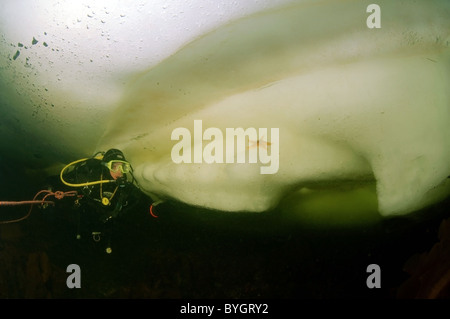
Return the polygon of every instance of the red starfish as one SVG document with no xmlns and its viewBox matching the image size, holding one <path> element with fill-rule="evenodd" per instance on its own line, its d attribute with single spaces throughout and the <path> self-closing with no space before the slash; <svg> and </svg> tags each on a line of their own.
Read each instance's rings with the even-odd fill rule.
<svg viewBox="0 0 450 319">
<path fill-rule="evenodd" d="M 261 147 L 267 150 L 267 147 L 271 145 L 273 143 L 263 140 L 264 136 L 263 137 L 256 141 L 250 141 L 251 144 L 248 147 L 248 149 L 255 147 Z"/>
</svg>

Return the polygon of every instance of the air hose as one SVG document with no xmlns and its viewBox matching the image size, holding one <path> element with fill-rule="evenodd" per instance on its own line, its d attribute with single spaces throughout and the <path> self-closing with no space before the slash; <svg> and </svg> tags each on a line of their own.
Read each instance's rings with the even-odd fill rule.
<svg viewBox="0 0 450 319">
<path fill-rule="evenodd" d="M 99 184 L 114 182 L 117 182 L 114 180 L 100 180 L 91 182 L 79 183 L 70 183 L 64 180 L 63 175 L 65 170 L 70 167 L 78 163 L 88 160 L 92 158 L 83 158 L 70 163 L 63 168 L 60 173 L 60 178 L 63 183 L 68 186 L 73 187 L 81 187 Z M 93 158 L 97 159 L 101 158 L 95 157 Z"/>
</svg>

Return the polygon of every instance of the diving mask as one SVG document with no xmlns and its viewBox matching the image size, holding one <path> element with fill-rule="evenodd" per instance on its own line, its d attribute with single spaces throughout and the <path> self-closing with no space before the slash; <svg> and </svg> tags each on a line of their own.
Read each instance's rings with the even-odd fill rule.
<svg viewBox="0 0 450 319">
<path fill-rule="evenodd" d="M 114 172 L 118 172 L 120 171 L 125 174 L 131 171 L 131 166 L 128 162 L 120 160 L 112 160 L 104 164 L 110 171 Z"/>
</svg>

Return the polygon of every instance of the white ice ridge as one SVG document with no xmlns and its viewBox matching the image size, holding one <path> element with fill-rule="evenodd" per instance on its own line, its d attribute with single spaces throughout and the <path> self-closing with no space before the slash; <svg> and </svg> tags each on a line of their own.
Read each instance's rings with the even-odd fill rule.
<svg viewBox="0 0 450 319">
<path fill-rule="evenodd" d="M 443 1 L 406 3 L 378 2 L 384 18 L 381 29 L 369 29 L 366 24 L 367 13 L 361 1 L 326 1 L 312 7 L 305 2 L 242 19 L 220 28 L 191 43 L 138 78 L 131 87 L 113 118 L 100 146 L 114 144 L 123 149 L 133 161 L 139 181 L 145 191 L 156 196 L 174 198 L 190 204 L 228 211 L 263 211 L 275 207 L 286 194 L 304 189 L 319 188 L 323 185 L 339 190 L 345 185 L 375 183 L 379 212 L 383 215 L 404 214 L 414 211 L 446 196 L 449 192 L 450 158 L 450 106 L 449 102 L 450 72 L 448 21 L 449 5 Z M 171 137 L 174 130 L 185 127 L 193 133 L 195 120 L 202 120 L 203 127 L 213 127 L 223 132 L 228 128 L 279 128 L 279 168 L 275 175 L 262 175 L 256 163 L 231 163 L 174 161 L 171 155 L 173 148 L 182 149 Z M 189 141 L 184 150 L 190 155 L 196 152 L 196 144 Z"/>
<path fill-rule="evenodd" d="M 379 0 L 375 2 L 362 0 L 268 0 L 230 1 L 226 0 L 116 1 L 75 2 L 71 1 L 6 1 L 0 1 L 0 75 L 2 151 L 27 161 L 30 167 L 39 169 L 47 163 L 58 165 L 114 147 L 122 150 L 135 169 L 136 176 L 144 192 L 156 198 L 171 198 L 195 205 L 227 211 L 266 211 L 290 200 L 288 208 L 302 215 L 312 194 L 317 194 L 317 201 L 337 208 L 345 206 L 324 196 L 329 190 L 350 196 L 345 199 L 362 214 L 374 208 L 383 215 L 407 214 L 440 200 L 449 195 L 450 154 L 450 2 L 446 0 Z M 191 144 L 187 139 L 172 140 L 172 133 L 179 127 L 191 132 Z M 195 139 L 195 120 L 202 120 L 203 140 Z M 372 192 L 370 203 L 361 202 L 361 189 Z M 230 145 L 227 129 L 232 130 L 236 139 L 234 153 Z M 176 146 L 184 161 L 173 160 L 172 152 Z M 245 142 L 240 143 L 240 127 L 245 131 Z M 261 168 L 268 168 L 271 174 L 261 174 Z M 380 16 L 375 15 L 374 8 L 379 8 Z"/>
</svg>

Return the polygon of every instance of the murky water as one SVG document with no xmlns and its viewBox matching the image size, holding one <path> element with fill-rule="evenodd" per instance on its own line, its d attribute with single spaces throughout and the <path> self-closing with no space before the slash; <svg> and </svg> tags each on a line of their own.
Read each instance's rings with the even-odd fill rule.
<svg viewBox="0 0 450 319">
<path fill-rule="evenodd" d="M 150 199 L 143 197 L 113 223 L 109 242 L 107 236 L 94 239 L 91 235 L 94 224 L 88 222 L 91 217 L 84 215 L 81 221 L 71 199 L 64 199 L 45 209 L 35 208 L 29 218 L 18 223 L 0 225 L 2 266 L 0 272 L 1 297 L 6 298 L 309 298 L 397 298 L 397 289 L 410 277 L 403 269 L 407 260 L 415 254 L 429 251 L 438 240 L 437 233 L 440 222 L 450 215 L 448 200 L 427 210 L 426 215 L 419 213 L 407 218 L 399 218 L 370 223 L 364 226 L 320 225 L 290 220 L 287 216 L 286 207 L 262 214 L 238 214 L 207 211 L 175 202 L 166 202 L 154 208 L 155 218 L 149 214 Z M 381 267 L 381 289 L 369 289 L 365 283 L 369 275 L 366 267 L 375 263 Z M 65 282 L 70 273 L 65 271 L 69 264 L 79 264 L 81 272 L 81 288 L 69 289 Z M 21 206 L 9 211 L 10 217 L 27 214 L 29 206 Z M 7 219 L 5 207 L 0 207 L 1 220 Z M 104 252 L 109 243 L 112 254 Z"/>
</svg>

